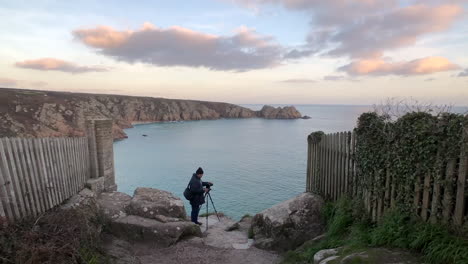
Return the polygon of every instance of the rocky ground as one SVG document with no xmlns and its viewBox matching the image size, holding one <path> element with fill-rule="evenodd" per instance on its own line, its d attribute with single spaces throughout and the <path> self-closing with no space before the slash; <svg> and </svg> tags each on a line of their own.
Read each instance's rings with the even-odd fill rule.
<svg viewBox="0 0 468 264">
<path fill-rule="evenodd" d="M 321 212 L 324 202 L 319 196 L 309 193 L 304 193 L 265 210 L 252 217 L 247 216 L 236 222 L 227 217 L 212 215 L 206 218 L 202 217 L 198 220 L 204 224 L 200 227 L 188 221 L 182 200 L 170 193 L 162 190 L 140 187 L 135 190 L 133 196 L 118 192 L 110 192 L 102 193 L 98 196 L 90 190 L 85 189 L 62 206 L 63 209 L 92 203 L 96 203 L 106 223 L 103 227 L 104 249 L 107 256 L 111 259 L 111 263 L 122 264 L 151 264 L 162 263 L 166 264 L 223 263 L 230 264 L 253 263 L 260 264 L 280 263 L 284 252 L 291 249 L 304 250 L 302 243 L 317 243 L 326 238 Z M 420 264 L 419 256 L 404 251 L 381 248 L 357 249 L 342 247 L 342 248 L 322 250 L 314 255 L 313 264 L 350 264 L 354 263 L 385 264 Z M 287 263 L 303 263 L 287 261 Z"/>
<path fill-rule="evenodd" d="M 182 200 L 168 192 L 150 188 L 137 188 L 133 197 L 119 192 L 102 193 L 97 200 L 100 209 L 109 222 L 105 238 L 105 246 L 107 254 L 111 257 L 114 263 L 127 264 L 174 263 L 180 264 L 187 263 L 277 263 L 280 256 L 273 252 L 252 247 L 254 241 L 248 238 L 252 217 L 245 217 L 241 221 L 236 222 L 224 216 L 219 219 L 214 215 L 199 220 L 205 224 L 200 227 L 188 221 Z"/>
<path fill-rule="evenodd" d="M 126 263 L 130 263 L 151 264 L 159 263 L 176 264 L 210 264 L 221 263 L 232 264 L 247 263 L 270 264 L 279 262 L 279 257 L 276 253 L 251 247 L 252 241 L 247 238 L 247 227 L 249 220 L 240 222 L 244 226 L 237 230 L 225 231 L 229 227 L 236 223 L 229 218 L 223 217 L 218 221 L 215 216 L 210 216 L 208 230 L 203 226 L 203 237 L 195 237 L 183 240 L 172 246 L 168 247 L 152 247 L 145 243 L 138 243 L 130 245 L 128 242 L 115 238 L 109 239 L 106 245 L 108 252 L 126 252 Z"/>
<path fill-rule="evenodd" d="M 114 120 L 113 133 L 115 139 L 127 138 L 123 129 L 132 127 L 134 123 L 145 123 L 169 121 L 206 120 L 224 118 L 250 118 L 257 117 L 271 119 L 294 119 L 301 118 L 301 114 L 293 107 L 275 107 L 265 106 L 261 111 L 254 111 L 250 109 L 232 104 L 224 103 L 144 97 L 56 92 L 32 90 L 0 88 L 0 137 L 46 137 L 69 136 L 85 136 L 85 121 L 89 118 L 108 118 Z"/>
</svg>

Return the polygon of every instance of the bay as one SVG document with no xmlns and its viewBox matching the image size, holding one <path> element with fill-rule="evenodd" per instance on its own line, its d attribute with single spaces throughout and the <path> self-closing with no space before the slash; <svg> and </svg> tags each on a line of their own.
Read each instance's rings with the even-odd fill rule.
<svg viewBox="0 0 468 264">
<path fill-rule="evenodd" d="M 307 147 L 307 136 L 312 132 L 321 130 L 327 133 L 352 130 L 355 126 L 358 116 L 364 112 L 372 110 L 372 106 L 316 105 L 295 105 L 303 115 L 309 115 L 311 119 L 286 120 L 244 119 L 230 119 L 176 122 L 166 122 L 138 125 L 133 128 L 125 130 L 129 138 L 114 143 L 116 179 L 119 191 L 132 195 L 136 187 L 150 187 L 168 191 L 184 199 L 182 194 L 192 174 L 199 166 L 206 172 L 202 180 L 214 182 L 212 197 L 217 210 L 235 219 L 239 219 L 245 214 L 254 214 L 297 195 L 305 191 Z M 255 110 L 260 109 L 262 105 L 243 105 Z M 189 203 L 184 200 L 186 209 L 190 209 Z M 201 212 L 205 212 L 205 206 Z"/>
</svg>

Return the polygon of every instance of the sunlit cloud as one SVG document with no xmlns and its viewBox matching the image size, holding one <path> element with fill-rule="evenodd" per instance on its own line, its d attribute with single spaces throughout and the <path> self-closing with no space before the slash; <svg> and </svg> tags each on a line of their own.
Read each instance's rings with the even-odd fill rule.
<svg viewBox="0 0 468 264">
<path fill-rule="evenodd" d="M 458 65 L 452 63 L 447 59 L 443 57 L 428 57 L 409 61 L 395 62 L 382 59 L 366 59 L 355 61 L 340 68 L 341 71 L 344 71 L 351 75 L 402 75 L 406 76 L 411 75 L 420 75 L 456 70 L 460 68 Z"/>
<path fill-rule="evenodd" d="M 145 23 L 140 29 L 123 31 L 106 26 L 102 26 L 86 29 L 79 29 L 72 31 L 75 38 L 88 46 L 96 49 L 99 53 L 127 63 L 135 63 L 139 62 L 159 66 L 174 66 L 205 67 L 212 70 L 229 71 L 244 71 L 275 67 L 281 63 L 282 47 L 275 43 L 272 37 L 258 34 L 255 30 L 244 27 L 239 28 L 232 36 L 219 36 L 200 32 L 177 26 L 170 27 L 165 29 L 157 27 L 149 23 Z"/>
<path fill-rule="evenodd" d="M 95 72 L 103 72 L 109 69 L 98 66 L 81 66 L 74 63 L 58 59 L 52 58 L 39 58 L 41 59 L 27 60 L 20 62 L 15 63 L 15 66 L 22 68 L 37 70 L 46 71 L 58 71 L 76 74 L 78 73 Z"/>
</svg>

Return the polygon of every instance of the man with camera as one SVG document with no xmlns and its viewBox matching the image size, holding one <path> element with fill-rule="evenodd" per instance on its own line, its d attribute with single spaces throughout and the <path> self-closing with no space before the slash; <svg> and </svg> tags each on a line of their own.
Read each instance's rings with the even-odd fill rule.
<svg viewBox="0 0 468 264">
<path fill-rule="evenodd" d="M 213 183 L 209 182 L 203 182 L 201 179 L 204 173 L 203 169 L 201 167 L 197 169 L 196 173 L 193 174 L 188 187 L 192 196 L 190 202 L 192 208 L 191 215 L 191 221 L 199 225 L 202 225 L 202 223 L 198 222 L 198 217 L 201 205 L 205 203 L 204 193 L 208 192 Z"/>
</svg>

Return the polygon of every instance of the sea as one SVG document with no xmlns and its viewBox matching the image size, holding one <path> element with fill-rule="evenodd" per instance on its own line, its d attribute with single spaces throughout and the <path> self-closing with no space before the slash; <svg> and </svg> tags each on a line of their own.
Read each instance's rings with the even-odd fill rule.
<svg viewBox="0 0 468 264">
<path fill-rule="evenodd" d="M 201 166 L 205 172 L 202 180 L 212 182 L 211 200 L 208 209 L 210 213 L 215 209 L 236 220 L 247 214 L 253 215 L 276 204 L 294 197 L 305 192 L 307 148 L 307 136 L 314 131 L 333 132 L 350 131 L 355 127 L 358 116 L 365 112 L 374 110 L 372 106 L 326 105 L 294 105 L 304 115 L 308 115 L 312 119 L 282 120 L 269 120 L 257 118 L 249 119 L 228 119 L 141 124 L 125 130 L 129 138 L 114 143 L 115 168 L 118 191 L 132 195 L 136 187 L 150 187 L 168 191 L 184 200 L 186 209 L 189 214 L 190 205 L 183 197 L 183 192 L 196 169 Z M 263 105 L 242 105 L 254 110 L 259 110 Z M 456 108 L 455 112 L 464 112 L 468 108 Z M 206 206 L 202 207 L 201 213 L 206 212 Z"/>
</svg>

